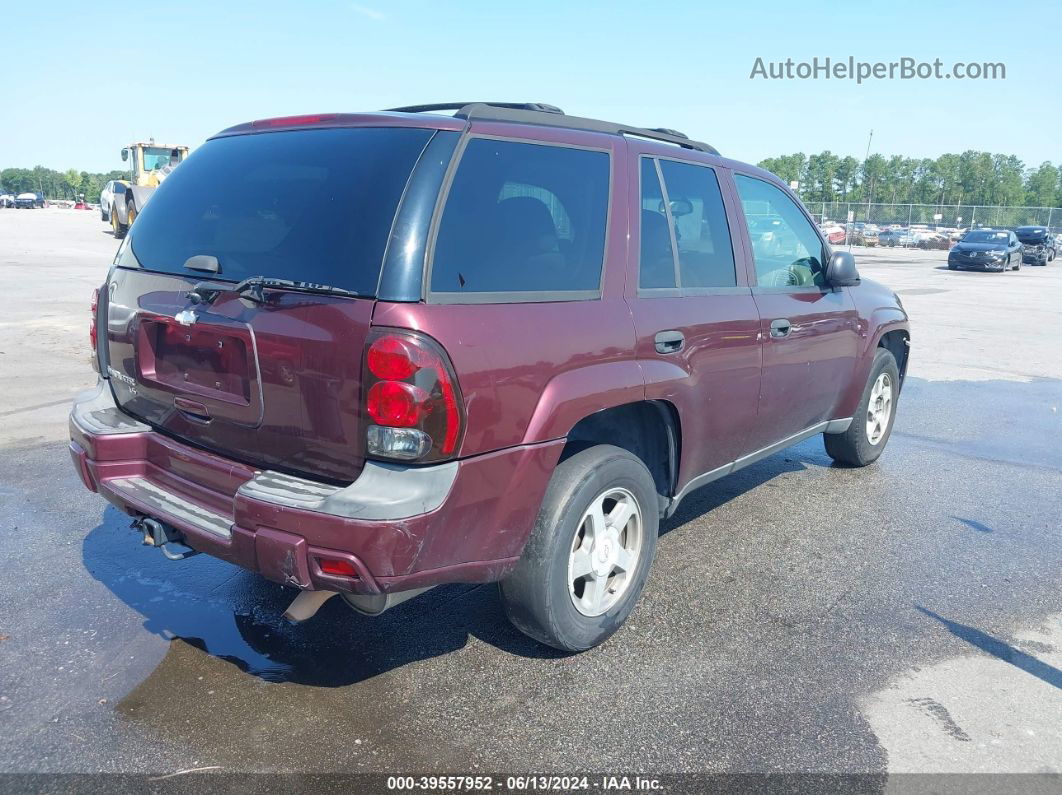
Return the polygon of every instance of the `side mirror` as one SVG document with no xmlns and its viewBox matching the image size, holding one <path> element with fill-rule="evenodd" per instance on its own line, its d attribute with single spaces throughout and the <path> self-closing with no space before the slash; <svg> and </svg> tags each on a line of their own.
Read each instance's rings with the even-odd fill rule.
<svg viewBox="0 0 1062 795">
<path fill-rule="evenodd" d="M 826 271 L 826 282 L 831 286 L 835 287 L 852 286 L 860 283 L 860 277 L 856 267 L 855 258 L 848 251 L 834 251 L 831 256 Z"/>
<path fill-rule="evenodd" d="M 126 147 L 121 150 L 121 158 L 123 162 L 127 162 L 129 155 L 129 151 Z"/>
<path fill-rule="evenodd" d="M 676 198 L 670 200 L 670 210 L 673 217 L 679 217 L 691 214 L 693 211 L 693 205 L 687 198 Z M 660 207 L 660 212 L 664 211 L 663 203 L 661 200 Z"/>
</svg>

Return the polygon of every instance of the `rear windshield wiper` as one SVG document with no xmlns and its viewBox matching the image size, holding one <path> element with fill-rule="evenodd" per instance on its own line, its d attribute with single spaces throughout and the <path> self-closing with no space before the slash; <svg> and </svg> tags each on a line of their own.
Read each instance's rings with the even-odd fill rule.
<svg viewBox="0 0 1062 795">
<path fill-rule="evenodd" d="M 358 293 L 346 289 L 323 284 L 257 276 L 242 280 L 232 289 L 242 297 L 257 303 L 265 303 L 264 289 L 269 288 L 305 293 L 349 297 L 358 297 Z"/>
</svg>

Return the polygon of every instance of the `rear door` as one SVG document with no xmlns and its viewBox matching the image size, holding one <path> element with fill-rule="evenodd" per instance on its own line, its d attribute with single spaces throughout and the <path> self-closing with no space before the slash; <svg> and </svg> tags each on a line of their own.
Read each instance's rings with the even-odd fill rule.
<svg viewBox="0 0 1062 795">
<path fill-rule="evenodd" d="M 370 324 L 384 251 L 398 204 L 416 161 L 434 131 L 424 129 L 349 128 L 283 131 L 218 138 L 207 142 L 160 186 L 123 243 L 108 290 L 108 373 L 117 402 L 129 413 L 182 440 L 253 465 L 342 482 L 355 479 L 363 462 L 363 434 L 360 412 L 360 373 L 364 341 Z M 340 288 L 350 297 L 266 288 L 259 297 L 237 293 L 237 282 L 256 276 Z"/>
<path fill-rule="evenodd" d="M 758 316 L 740 254 L 735 252 L 731 236 L 740 219 L 720 188 L 722 169 L 657 153 L 661 148 L 630 139 L 632 175 L 631 252 L 637 254 L 637 284 L 628 284 L 628 296 L 637 332 L 637 354 L 645 375 L 647 399 L 667 400 L 678 408 L 682 429 L 679 487 L 696 477 L 728 463 L 747 452 L 749 433 L 756 419 L 761 366 Z"/>
<path fill-rule="evenodd" d="M 825 285 L 824 278 L 829 251 L 814 225 L 797 201 L 776 185 L 757 177 L 734 172 L 733 178 L 746 220 L 755 281 L 752 291 L 760 318 L 760 334 L 763 341 L 763 377 L 752 447 L 756 451 L 835 417 L 834 413 L 854 371 L 860 334 L 857 311 L 847 289 L 834 289 Z"/>
</svg>

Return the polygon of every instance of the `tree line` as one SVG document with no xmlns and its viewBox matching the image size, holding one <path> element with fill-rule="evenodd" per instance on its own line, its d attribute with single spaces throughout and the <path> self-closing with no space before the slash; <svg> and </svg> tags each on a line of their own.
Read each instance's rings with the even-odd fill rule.
<svg viewBox="0 0 1062 795">
<path fill-rule="evenodd" d="M 858 202 L 948 205 L 975 205 L 1057 207 L 1062 206 L 1062 187 L 1059 168 L 1046 161 L 1036 168 L 1028 168 L 1015 156 L 972 151 L 955 154 L 945 154 L 935 159 L 872 154 L 862 162 L 852 156 L 842 157 L 826 151 L 808 156 L 801 153 L 766 159 L 757 164 L 789 183 L 799 181 L 799 194 L 804 202 Z"/>
<path fill-rule="evenodd" d="M 128 171 L 116 170 L 104 173 L 93 173 L 71 169 L 61 172 L 41 166 L 37 166 L 31 169 L 21 168 L 7 168 L 0 171 L 0 193 L 7 193 L 15 195 L 26 192 L 41 193 L 49 200 L 68 199 L 76 199 L 80 193 L 90 202 L 98 202 L 100 193 L 105 183 L 111 180 L 128 178 Z"/>
<path fill-rule="evenodd" d="M 945 154 L 935 159 L 872 154 L 863 162 L 851 156 L 842 157 L 826 151 L 808 156 L 801 153 L 766 159 L 757 164 L 788 182 L 798 181 L 800 195 L 804 202 L 860 202 L 947 205 L 978 205 L 1056 207 L 1062 206 L 1062 183 L 1060 169 L 1048 161 L 1029 169 L 1016 156 L 970 151 L 959 154 Z M 41 166 L 30 169 L 8 168 L 0 171 L 0 193 L 40 192 L 48 199 L 74 199 L 81 193 L 90 201 L 97 201 L 103 185 L 109 180 L 126 178 L 127 172 L 118 169 L 100 174 L 71 169 L 61 172 Z"/>
</svg>

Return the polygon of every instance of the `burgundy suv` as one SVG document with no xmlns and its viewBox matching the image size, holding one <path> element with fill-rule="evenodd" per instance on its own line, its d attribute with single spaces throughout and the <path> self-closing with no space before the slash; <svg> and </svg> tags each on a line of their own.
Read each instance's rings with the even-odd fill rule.
<svg viewBox="0 0 1062 795">
<path fill-rule="evenodd" d="M 205 142 L 160 188 L 124 240 L 95 303 L 92 333 L 101 380 L 76 398 L 71 415 L 71 453 L 84 484 L 130 514 L 148 542 L 175 559 L 204 551 L 301 590 L 287 615 L 303 619 L 336 592 L 361 612 L 376 613 L 435 584 L 498 581 L 508 614 L 520 630 L 559 649 L 582 650 L 602 642 L 624 622 L 638 599 L 654 555 L 658 526 L 692 490 L 820 433 L 830 457 L 856 467 L 875 461 L 889 438 L 908 357 L 909 321 L 894 292 L 859 277 L 849 253 L 833 252 L 797 198 L 775 177 L 670 130 L 651 130 L 568 116 L 552 106 L 474 103 L 400 108 L 388 112 L 277 118 L 235 126 Z"/>
</svg>

